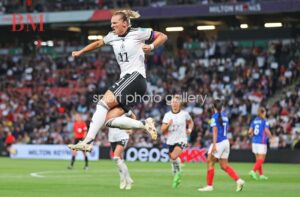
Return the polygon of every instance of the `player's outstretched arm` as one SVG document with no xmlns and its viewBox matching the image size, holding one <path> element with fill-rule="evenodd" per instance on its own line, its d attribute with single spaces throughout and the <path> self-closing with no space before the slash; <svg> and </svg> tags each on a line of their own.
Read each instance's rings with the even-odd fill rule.
<svg viewBox="0 0 300 197">
<path fill-rule="evenodd" d="M 154 40 L 152 44 L 153 44 L 155 49 L 156 47 L 160 46 L 166 42 L 168 38 L 166 34 L 165 36 L 165 34 L 161 32 L 155 31 L 154 34 Z"/>
<path fill-rule="evenodd" d="M 154 31 L 154 40 L 152 44 L 148 45 L 144 45 L 143 47 L 143 51 L 146 53 L 150 53 L 153 49 L 158 47 L 162 45 L 167 41 L 168 37 L 164 33 L 156 31 Z"/>
<path fill-rule="evenodd" d="M 99 39 L 101 40 L 98 40 L 94 42 L 93 42 L 82 49 L 78 51 L 73 51 L 72 54 L 73 57 L 78 57 L 82 55 L 83 54 L 87 53 L 103 46 L 104 44 L 103 39 Z"/>
</svg>

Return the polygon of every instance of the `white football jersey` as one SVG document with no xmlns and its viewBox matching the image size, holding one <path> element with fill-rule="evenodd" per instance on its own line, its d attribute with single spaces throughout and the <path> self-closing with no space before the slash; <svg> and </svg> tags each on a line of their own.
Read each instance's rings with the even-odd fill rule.
<svg viewBox="0 0 300 197">
<path fill-rule="evenodd" d="M 162 122 L 168 124 L 171 119 L 173 120 L 173 122 L 169 127 L 168 132 L 169 134 L 168 135 L 167 144 L 169 145 L 173 145 L 180 142 L 187 143 L 187 137 L 186 130 L 187 132 L 186 125 L 186 121 L 191 120 L 191 117 L 189 113 L 183 110 L 182 110 L 178 113 L 174 113 L 171 111 L 167 112 L 164 117 Z"/>
<path fill-rule="evenodd" d="M 149 28 L 131 28 L 128 33 L 124 36 L 119 36 L 112 32 L 110 32 L 103 38 L 104 44 L 113 46 L 114 53 L 121 70 L 120 78 L 126 74 L 130 74 L 136 71 L 140 73 L 144 77 L 146 78 L 145 63 L 144 64 L 145 59 L 145 55 L 142 49 L 145 43 L 145 41 L 150 39 L 153 31 Z"/>
<path fill-rule="evenodd" d="M 127 130 L 122 130 L 118 128 L 109 128 L 108 138 L 109 142 L 116 142 L 126 139 L 124 140 L 128 140 L 129 138 L 129 134 L 125 131 Z"/>
</svg>

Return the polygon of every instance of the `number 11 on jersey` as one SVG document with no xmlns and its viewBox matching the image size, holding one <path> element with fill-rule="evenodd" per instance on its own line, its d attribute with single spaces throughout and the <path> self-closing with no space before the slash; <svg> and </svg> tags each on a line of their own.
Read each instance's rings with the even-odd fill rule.
<svg viewBox="0 0 300 197">
<path fill-rule="evenodd" d="M 118 57 L 120 62 L 129 62 L 128 57 L 128 56 L 127 52 L 123 52 L 125 53 L 118 53 Z"/>
</svg>

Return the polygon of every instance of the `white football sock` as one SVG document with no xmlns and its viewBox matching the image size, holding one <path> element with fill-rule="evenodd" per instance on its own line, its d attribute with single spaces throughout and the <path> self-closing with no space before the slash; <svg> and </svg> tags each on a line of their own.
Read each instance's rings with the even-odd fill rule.
<svg viewBox="0 0 300 197">
<path fill-rule="evenodd" d="M 127 129 L 145 129 L 145 127 L 143 123 L 141 121 L 126 117 L 122 116 L 123 117 L 119 117 L 111 119 L 108 122 L 107 120 L 106 126 L 114 128 Z"/>
<path fill-rule="evenodd" d="M 170 159 L 172 168 L 173 175 L 174 175 L 178 172 L 181 172 L 181 161 L 179 157 L 178 158 L 174 160 Z"/>
<path fill-rule="evenodd" d="M 121 182 L 123 180 L 125 180 L 125 178 L 122 165 L 122 159 L 121 159 L 118 157 L 114 157 L 113 159 L 115 160 L 117 165 L 120 178 Z"/>
<path fill-rule="evenodd" d="M 129 172 L 128 168 L 124 160 L 122 160 L 123 162 L 124 175 L 127 183 L 133 183 L 133 181 L 129 173 Z"/>
<path fill-rule="evenodd" d="M 116 162 L 119 169 L 119 171 L 120 179 L 123 180 L 125 179 L 127 182 L 132 183 L 133 181 L 130 176 L 127 165 L 125 164 L 124 160 L 118 157 L 114 157 L 114 159 Z"/>
<path fill-rule="evenodd" d="M 84 140 L 85 143 L 91 143 L 95 138 L 97 134 L 100 130 L 103 125 L 104 125 L 106 117 L 108 110 L 108 106 L 102 101 L 101 101 L 97 104 L 95 113 L 93 115 L 92 119 L 90 123 L 88 132 L 86 137 Z"/>
</svg>

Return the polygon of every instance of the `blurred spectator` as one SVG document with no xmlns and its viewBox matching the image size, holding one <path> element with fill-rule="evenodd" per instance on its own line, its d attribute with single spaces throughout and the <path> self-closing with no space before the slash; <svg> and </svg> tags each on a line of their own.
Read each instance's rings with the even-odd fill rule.
<svg viewBox="0 0 300 197">
<path fill-rule="evenodd" d="M 9 133 L 8 131 L 6 138 L 5 139 L 5 143 L 7 147 L 9 147 L 15 142 L 15 138 L 10 131 Z"/>
<path fill-rule="evenodd" d="M 4 146 L 4 148 L 6 151 L 5 155 L 6 154 L 7 154 L 7 156 L 10 151 L 11 145 L 15 143 L 15 138 L 13 134 L 9 131 L 6 136 Z"/>
<path fill-rule="evenodd" d="M 300 151 L 300 135 L 297 135 L 295 139 L 295 141 L 293 149 L 299 149 Z"/>
<path fill-rule="evenodd" d="M 279 147 L 279 137 L 278 136 L 274 136 L 274 137 L 270 139 L 270 149 L 272 149 L 277 150 Z"/>
</svg>

